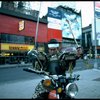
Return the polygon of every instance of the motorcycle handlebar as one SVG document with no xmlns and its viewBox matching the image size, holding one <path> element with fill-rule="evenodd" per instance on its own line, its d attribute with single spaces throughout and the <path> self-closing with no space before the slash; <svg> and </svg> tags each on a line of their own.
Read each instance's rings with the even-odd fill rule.
<svg viewBox="0 0 100 100">
<path fill-rule="evenodd" d="M 48 72 L 35 70 L 32 68 L 23 68 L 24 71 L 35 73 L 39 74 L 48 75 L 50 74 Z"/>
<path fill-rule="evenodd" d="M 74 77 L 69 77 L 68 80 L 73 80 L 71 81 L 79 80 L 80 75 L 79 74 L 77 75 L 72 76 Z"/>
<path fill-rule="evenodd" d="M 49 72 L 43 71 L 34 70 L 33 68 L 23 68 L 24 71 L 30 72 L 43 75 L 46 75 L 52 78 L 53 78 L 52 75 L 49 74 Z M 69 80 L 76 81 L 74 80 L 79 80 L 80 75 L 74 75 L 74 77 L 72 77 L 66 78 Z"/>
</svg>

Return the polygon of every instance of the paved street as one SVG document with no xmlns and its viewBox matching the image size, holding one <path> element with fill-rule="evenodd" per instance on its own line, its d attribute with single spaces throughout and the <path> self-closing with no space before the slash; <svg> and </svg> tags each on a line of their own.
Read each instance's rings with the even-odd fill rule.
<svg viewBox="0 0 100 100">
<path fill-rule="evenodd" d="M 80 99 L 81 98 L 87 99 L 85 98 L 89 99 L 87 98 L 92 99 L 100 99 L 100 70 L 96 69 L 86 69 L 88 70 L 76 71 L 72 73 L 75 74 L 80 74 L 80 80 L 75 82 L 77 83 L 77 84 L 79 88 L 79 91 L 76 97 L 76 98 Z M 26 81 L 12 82 L 14 83 L 10 82 L 4 84 L 0 84 L 0 98 L 23 98 L 21 99 L 26 98 L 31 98 L 34 91 L 34 89 L 36 85 L 40 80 L 38 77 L 38 79 L 32 80 L 31 79 Z"/>
<path fill-rule="evenodd" d="M 20 81 L 14 82 L 16 81 L 12 82 L 8 82 L 3 84 L 0 84 L 0 99 L 28 99 L 32 98 L 32 95 L 34 91 L 34 89 L 36 85 L 40 80 L 41 79 L 35 79 L 33 80 Z"/>
<path fill-rule="evenodd" d="M 77 83 L 77 84 L 79 88 L 79 91 L 76 97 L 76 98 L 81 99 L 100 99 L 100 69 L 90 68 L 91 69 L 86 68 L 88 69 L 80 70 L 79 69 L 74 71 L 73 70 L 73 74 L 80 74 L 80 80 L 75 82 Z M 15 81 L 0 83 L 0 99 L 12 99 L 10 98 L 17 99 L 15 98 L 21 99 L 26 98 L 24 99 L 29 98 L 29 99 L 31 98 L 34 91 L 36 85 L 40 80 L 41 76 L 40 78 L 38 77 L 36 78 L 33 80 L 34 79 L 29 79 L 25 80 Z M 78 63 L 79 66 L 81 67 L 83 67 L 79 65 L 82 65 L 82 63 Z M 19 67 L 21 67 L 20 65 Z"/>
</svg>

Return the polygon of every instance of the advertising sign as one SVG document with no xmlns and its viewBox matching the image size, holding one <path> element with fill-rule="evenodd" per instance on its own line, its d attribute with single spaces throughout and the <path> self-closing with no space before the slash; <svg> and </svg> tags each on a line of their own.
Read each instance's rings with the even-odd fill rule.
<svg viewBox="0 0 100 100">
<path fill-rule="evenodd" d="M 48 23 L 48 37 L 47 35 L 48 41 L 53 38 L 57 39 L 60 43 L 62 40 L 62 32 L 61 27 L 62 17 L 62 13 L 60 11 L 53 8 L 48 7 L 48 12 L 47 16 L 49 17 L 47 17 Z"/>
<path fill-rule="evenodd" d="M 75 39 L 81 39 L 82 31 L 82 24 L 81 15 L 78 15 L 80 14 L 73 12 L 75 11 L 67 10 L 65 11 L 67 12 L 63 11 L 62 14 L 62 36 L 66 38 L 72 38 L 73 39 L 72 33 L 71 33 L 68 22 L 66 21 L 67 19 L 70 23 L 72 31 L 74 35 Z"/>
<path fill-rule="evenodd" d="M 24 20 L 20 21 L 19 22 L 19 31 L 22 31 L 24 28 Z"/>
<path fill-rule="evenodd" d="M 82 24 L 81 13 L 78 13 L 73 10 L 66 8 L 66 12 L 65 10 L 59 11 L 61 10 L 57 10 L 53 8 L 48 8 L 48 28 L 56 29 L 61 30 L 62 34 L 62 37 L 67 38 L 72 38 L 73 40 L 73 36 L 70 30 L 69 25 L 70 24 L 66 21 L 67 19 L 70 23 L 71 28 L 74 35 L 75 39 L 81 39 L 82 33 Z"/>
</svg>

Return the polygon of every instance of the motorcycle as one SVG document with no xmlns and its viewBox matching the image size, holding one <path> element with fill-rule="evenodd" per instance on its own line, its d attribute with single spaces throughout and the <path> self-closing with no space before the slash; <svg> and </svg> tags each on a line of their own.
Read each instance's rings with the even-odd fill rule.
<svg viewBox="0 0 100 100">
<path fill-rule="evenodd" d="M 74 99 L 76 95 L 78 92 L 78 87 L 76 83 L 74 82 L 77 80 L 79 80 L 79 76 L 81 75 L 72 75 L 67 77 L 66 75 L 62 75 L 54 74 L 53 75 L 48 72 L 47 73 L 44 69 L 43 71 L 43 66 L 37 55 L 33 54 L 37 59 L 38 62 L 41 67 L 40 66 L 41 70 L 37 70 L 32 68 L 25 68 L 22 70 L 26 71 L 39 74 L 40 75 L 44 75 L 44 77 L 39 84 L 39 85 L 36 86 L 35 90 L 39 91 L 39 93 L 37 93 L 37 97 L 34 99 Z M 60 58 L 64 58 L 64 55 L 67 53 L 64 53 L 60 55 Z M 32 97 L 33 99 L 35 98 L 33 97 Z"/>
<path fill-rule="evenodd" d="M 78 92 L 78 87 L 76 83 L 73 81 L 78 80 L 79 80 L 79 75 L 73 75 L 71 78 L 70 76 L 68 77 L 61 75 L 50 75 L 48 72 L 35 70 L 31 68 L 25 68 L 22 70 L 26 71 L 39 74 L 40 75 L 44 75 L 44 77 L 41 81 L 41 83 L 43 87 L 45 90 L 44 92 L 40 92 L 37 97 L 36 99 L 74 99 L 74 98 Z M 40 88 L 38 85 L 36 88 Z"/>
</svg>

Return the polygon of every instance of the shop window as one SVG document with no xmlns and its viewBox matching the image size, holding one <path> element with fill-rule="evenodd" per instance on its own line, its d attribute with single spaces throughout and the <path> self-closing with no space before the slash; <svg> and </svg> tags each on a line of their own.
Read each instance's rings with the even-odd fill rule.
<svg viewBox="0 0 100 100">
<path fill-rule="evenodd" d="M 14 35 L 5 33 L 3 33 L 0 35 L 1 39 L 1 43 L 11 43 L 24 44 L 34 44 L 34 38 L 33 37 L 25 36 Z"/>
</svg>

